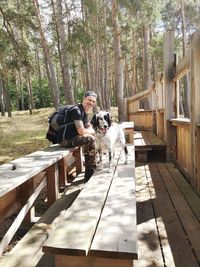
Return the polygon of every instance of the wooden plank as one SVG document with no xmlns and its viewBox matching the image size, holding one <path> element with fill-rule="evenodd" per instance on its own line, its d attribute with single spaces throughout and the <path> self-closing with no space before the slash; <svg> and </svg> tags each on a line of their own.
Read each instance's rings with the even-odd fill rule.
<svg viewBox="0 0 200 267">
<path fill-rule="evenodd" d="M 167 165 L 169 170 L 171 174 L 175 180 L 181 191 L 183 195 L 189 204 L 195 215 L 198 219 L 200 222 L 200 200 L 199 196 L 195 193 L 189 184 L 188 181 L 186 181 L 177 169 L 178 168 L 175 168 L 173 164 L 167 163 L 170 165 Z M 171 165 L 173 166 L 170 166 Z"/>
<path fill-rule="evenodd" d="M 96 227 L 98 221 L 106 199 L 108 190 L 113 177 L 113 173 L 108 173 L 104 170 L 95 175 L 94 174 L 81 192 L 76 201 L 65 214 L 64 219 L 55 230 L 44 245 L 43 247 L 43 251 L 49 253 L 58 254 L 79 255 L 86 256 L 88 252 L 91 243 Z M 105 177 L 102 182 L 102 176 Z"/>
<path fill-rule="evenodd" d="M 84 186 L 83 181 L 83 173 L 76 178 L 66 190 L 62 197 L 54 203 L 28 232 L 17 244 L 9 253 L 4 256 L 0 263 L 1 267 L 7 266 L 12 267 L 20 266 L 21 267 L 34 267 L 37 265 L 38 267 L 51 266 L 49 263 L 49 255 L 45 255 L 42 251 L 42 244 L 46 241 L 50 234 L 55 228 L 58 224 L 63 218 L 65 212 L 71 205 Z"/>
<path fill-rule="evenodd" d="M 192 248 L 199 262 L 200 262 L 200 249 L 199 245 L 200 235 L 200 225 L 198 220 L 194 215 L 193 211 L 177 186 L 176 181 L 175 173 L 173 171 L 173 176 L 171 176 L 171 172 L 169 170 L 169 166 L 161 165 L 161 171 L 166 173 L 167 178 L 165 178 L 166 184 L 166 186 L 169 192 L 171 198 L 176 209 L 183 226 L 188 238 L 189 239 L 192 246 Z M 192 190 L 190 187 L 190 194 L 192 194 Z M 200 203 L 200 199 L 199 198 L 198 203 Z M 180 178 L 179 176 L 178 174 L 178 178 Z M 183 177 L 182 180 L 184 179 Z M 189 192 L 189 187 L 188 190 Z"/>
<path fill-rule="evenodd" d="M 96 231 L 89 253 L 89 255 L 100 257 L 110 258 L 133 259 L 137 259 L 137 240 L 136 217 L 135 187 L 135 173 L 134 168 L 135 164 L 134 155 L 134 146 L 129 146 L 129 163 L 125 165 L 118 163 L 117 167 L 106 202 L 102 213 L 101 218 Z"/>
<path fill-rule="evenodd" d="M 87 256 L 88 257 L 78 256 L 80 257 L 57 255 L 55 258 L 55 267 L 99 267 L 106 267 L 110 266 L 117 267 L 133 267 L 133 261 L 131 260 L 110 259 L 109 259 Z"/>
<path fill-rule="evenodd" d="M 156 198 L 153 199 L 154 209 L 156 217 L 162 218 L 167 236 L 162 237 L 162 231 L 161 234 L 161 242 L 163 249 L 165 261 L 169 266 L 173 266 L 173 261 L 175 267 L 197 267 L 198 264 L 191 246 L 185 233 L 185 229 L 183 228 L 178 215 L 173 201 L 171 201 L 171 195 L 167 188 L 168 185 L 171 181 L 170 174 L 164 168 L 164 164 L 149 164 L 149 170 L 153 181 L 155 193 Z M 165 243 L 166 237 L 168 241 L 170 246 L 170 250 L 165 251 Z M 176 188 L 171 188 L 171 189 L 175 195 L 177 192 Z M 159 224 L 158 227 L 159 230 Z"/>
<path fill-rule="evenodd" d="M 139 259 L 134 261 L 134 267 L 143 267 L 152 266 L 159 267 L 164 266 L 162 255 L 162 249 L 160 245 L 159 238 L 156 221 L 154 215 L 154 211 L 153 207 L 152 198 L 149 188 L 149 174 L 145 168 L 145 166 L 136 166 L 135 170 L 136 180 L 136 190 L 137 212 L 137 223 L 138 241 Z M 173 267 L 172 265 L 168 267 Z"/>
<path fill-rule="evenodd" d="M 141 98 L 143 98 L 150 94 L 153 88 L 153 85 L 151 88 L 138 93 L 139 94 L 137 94 L 133 96 L 128 98 L 127 100 L 128 104 L 129 104 Z"/>
<path fill-rule="evenodd" d="M 4 164 L 0 166 L 0 197 L 22 184 L 32 177 L 36 175 L 61 159 L 71 153 L 70 149 L 59 148 L 58 146 L 54 146 L 43 150 L 38 151 L 20 158 L 13 161 L 8 164 Z M 15 169 L 12 167 L 15 166 Z"/>
</svg>

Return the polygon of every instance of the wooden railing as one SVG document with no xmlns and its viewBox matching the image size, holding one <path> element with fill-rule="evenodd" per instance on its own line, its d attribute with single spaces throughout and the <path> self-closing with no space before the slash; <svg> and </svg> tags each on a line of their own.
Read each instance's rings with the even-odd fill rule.
<svg viewBox="0 0 200 267">
<path fill-rule="evenodd" d="M 195 191 L 200 194 L 200 108 L 200 31 L 196 31 L 191 37 L 190 50 L 186 56 L 177 63 L 177 59 L 174 55 L 174 36 L 172 32 L 166 33 L 164 37 L 163 68 L 163 73 L 159 74 L 155 82 L 151 85 L 149 89 L 139 93 L 127 99 L 127 112 L 128 120 L 134 122 L 134 128 L 137 130 L 151 130 L 167 144 L 167 159 L 175 161 L 180 169 L 184 172 Z M 190 99 L 189 103 L 190 109 L 190 119 L 183 118 L 183 115 L 180 115 L 180 101 L 179 82 L 185 75 L 189 75 L 190 86 L 189 87 L 190 92 L 189 93 Z M 147 109 L 141 110 L 140 107 L 140 101 L 144 101 L 146 99 L 148 102 Z"/>
</svg>

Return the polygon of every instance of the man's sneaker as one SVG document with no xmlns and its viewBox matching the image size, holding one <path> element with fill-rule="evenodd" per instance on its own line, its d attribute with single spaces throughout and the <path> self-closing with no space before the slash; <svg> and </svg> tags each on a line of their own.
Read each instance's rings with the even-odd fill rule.
<svg viewBox="0 0 200 267">
<path fill-rule="evenodd" d="M 84 179 L 85 179 L 85 183 L 89 181 L 90 177 L 94 174 L 95 170 L 91 168 L 89 169 L 86 168 L 85 170 L 85 174 Z"/>
</svg>

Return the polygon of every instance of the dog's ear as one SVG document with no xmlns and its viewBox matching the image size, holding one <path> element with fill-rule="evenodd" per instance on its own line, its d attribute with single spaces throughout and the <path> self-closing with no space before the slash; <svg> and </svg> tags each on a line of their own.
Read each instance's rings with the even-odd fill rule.
<svg viewBox="0 0 200 267">
<path fill-rule="evenodd" d="M 94 114 L 91 120 L 91 123 L 95 129 L 97 126 L 97 118 L 96 114 Z"/>
<path fill-rule="evenodd" d="M 108 118 L 108 122 L 109 128 L 111 125 L 112 121 L 112 117 L 110 113 L 108 111 L 107 114 Z"/>
</svg>

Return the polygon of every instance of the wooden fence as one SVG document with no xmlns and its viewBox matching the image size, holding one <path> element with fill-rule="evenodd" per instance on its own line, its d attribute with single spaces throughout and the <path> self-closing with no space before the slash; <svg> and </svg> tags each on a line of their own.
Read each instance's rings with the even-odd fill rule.
<svg viewBox="0 0 200 267">
<path fill-rule="evenodd" d="M 158 74 L 155 82 L 151 85 L 149 89 L 127 99 L 127 115 L 129 121 L 134 121 L 135 129 L 142 130 L 153 130 L 160 138 L 166 142 L 167 148 L 167 159 L 175 162 L 178 168 L 182 171 L 197 193 L 200 194 L 200 31 L 197 31 L 192 35 L 190 43 L 190 51 L 178 64 L 174 52 L 174 32 L 167 32 L 164 36 L 163 69 L 163 73 Z M 185 118 L 180 115 L 180 107 L 179 105 L 180 101 L 179 82 L 185 75 L 189 75 L 190 87 L 189 85 L 190 111 L 189 109 L 190 118 Z M 148 103 L 145 108 L 141 108 L 141 102 L 145 106 L 144 103 Z"/>
</svg>

